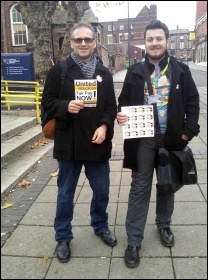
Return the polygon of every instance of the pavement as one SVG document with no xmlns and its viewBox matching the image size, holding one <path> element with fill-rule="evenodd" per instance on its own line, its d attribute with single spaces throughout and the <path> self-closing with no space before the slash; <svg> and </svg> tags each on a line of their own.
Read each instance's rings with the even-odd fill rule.
<svg viewBox="0 0 208 280">
<path fill-rule="evenodd" d="M 207 66 L 203 65 L 200 65 L 196 64 L 192 61 L 188 61 L 188 63 L 184 63 L 188 65 L 190 69 L 199 70 L 197 71 L 207 72 Z M 113 78 L 114 82 L 123 82 L 123 78 L 124 78 L 127 71 L 125 68 L 124 70 L 122 70 L 114 74 Z"/>
<path fill-rule="evenodd" d="M 25 178 L 32 184 L 28 187 L 15 187 L 0 205 L 9 207 L 2 210 L 1 215 L 1 279 L 8 279 L 207 279 L 207 98 L 207 87 L 198 88 L 200 95 L 200 114 L 199 123 L 201 127 L 201 133 L 190 142 L 196 162 L 198 173 L 198 184 L 185 186 L 175 194 L 175 206 L 171 228 L 175 237 L 175 245 L 171 248 L 166 248 L 161 245 L 155 223 L 156 185 L 156 179 L 154 175 L 150 205 L 140 256 L 140 264 L 137 268 L 131 269 L 125 266 L 123 258 L 127 244 L 127 239 L 125 229 L 125 221 L 131 178 L 131 171 L 122 167 L 123 159 L 123 143 L 121 127 L 115 122 L 115 131 L 113 142 L 112 157 L 110 161 L 111 172 L 110 177 L 110 199 L 108 207 L 109 221 L 109 227 L 117 236 L 118 244 L 112 248 L 107 246 L 94 234 L 90 224 L 90 216 L 89 211 L 92 192 L 83 170 L 79 179 L 74 200 L 74 218 L 72 222 L 74 237 L 70 245 L 72 254 L 70 262 L 63 264 L 58 261 L 56 255 L 56 248 L 57 244 L 54 238 L 55 231 L 53 227 L 56 205 L 57 185 L 56 187 L 58 165 L 56 161 L 52 156 L 52 149 L 43 156 Z M 122 82 L 127 70 L 123 70 L 114 75 L 114 82 Z M 116 90 L 116 94 L 119 94 L 120 90 Z"/>
</svg>

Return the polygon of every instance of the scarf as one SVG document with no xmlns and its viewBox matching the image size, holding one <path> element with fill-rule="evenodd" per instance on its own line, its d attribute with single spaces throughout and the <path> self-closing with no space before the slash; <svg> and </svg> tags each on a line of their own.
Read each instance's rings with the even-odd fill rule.
<svg viewBox="0 0 208 280">
<path fill-rule="evenodd" d="M 90 59 L 85 63 L 80 60 L 74 52 L 72 52 L 71 55 L 71 57 L 73 60 L 80 68 L 82 72 L 86 79 L 92 79 L 94 74 L 97 62 L 97 61 L 94 55 L 91 55 Z"/>
</svg>

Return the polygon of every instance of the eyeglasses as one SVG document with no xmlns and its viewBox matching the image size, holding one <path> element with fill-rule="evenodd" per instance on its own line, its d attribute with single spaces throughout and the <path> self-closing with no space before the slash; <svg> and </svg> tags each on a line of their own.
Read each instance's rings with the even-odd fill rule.
<svg viewBox="0 0 208 280">
<path fill-rule="evenodd" d="M 80 44 L 83 42 L 83 39 L 86 44 L 91 43 L 96 39 L 92 38 L 74 38 L 72 39 L 75 43 Z"/>
</svg>

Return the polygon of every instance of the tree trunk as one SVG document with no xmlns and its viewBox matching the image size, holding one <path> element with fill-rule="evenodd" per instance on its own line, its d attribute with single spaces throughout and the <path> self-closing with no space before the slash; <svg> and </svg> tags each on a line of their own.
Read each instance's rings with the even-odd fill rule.
<svg viewBox="0 0 208 280">
<path fill-rule="evenodd" d="M 28 28 L 28 42 L 26 46 L 26 51 L 33 53 L 34 64 L 35 74 L 35 80 L 42 84 L 44 84 L 45 79 L 48 71 L 53 63 L 52 56 L 52 43 L 51 24 L 51 20 L 52 16 L 55 11 L 58 1 L 18 1 L 18 6 L 14 8 L 21 12 L 24 24 L 26 24 Z"/>
<path fill-rule="evenodd" d="M 63 59 L 67 57 L 68 57 L 72 50 L 71 51 L 70 42 L 70 33 L 71 29 L 75 23 L 78 23 L 82 18 L 84 14 L 84 12 L 90 8 L 89 3 L 89 1 L 62 1 L 62 4 L 65 9 L 67 9 L 67 19 L 66 23 L 65 36 L 63 42 L 63 44 L 61 50 L 61 58 Z M 66 2 L 68 2 L 67 6 L 66 7 Z"/>
<path fill-rule="evenodd" d="M 52 45 L 52 16 L 55 11 L 59 1 L 17 1 L 17 5 L 15 8 L 21 13 L 24 24 L 26 24 L 28 28 L 28 42 L 26 46 L 26 52 L 33 52 L 34 66 L 35 76 L 35 80 L 42 84 L 44 84 L 48 71 L 53 63 L 53 59 L 52 54 L 53 54 Z M 65 35 L 61 52 L 61 57 L 65 58 L 69 55 L 71 51 L 70 44 L 70 37 L 69 33 L 75 22 L 79 22 L 87 9 L 89 9 L 89 1 L 61 1 L 64 8 L 68 10 Z"/>
</svg>

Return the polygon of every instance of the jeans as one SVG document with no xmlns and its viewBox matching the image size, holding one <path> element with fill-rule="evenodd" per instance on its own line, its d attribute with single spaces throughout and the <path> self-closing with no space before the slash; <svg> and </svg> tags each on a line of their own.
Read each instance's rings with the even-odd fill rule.
<svg viewBox="0 0 208 280">
<path fill-rule="evenodd" d="M 57 204 L 55 222 L 54 221 L 55 237 L 56 241 L 69 242 L 73 239 L 72 227 L 71 222 L 73 218 L 73 203 L 75 191 L 83 164 L 85 168 L 85 173 L 91 187 L 93 194 L 90 207 L 91 225 L 96 233 L 102 232 L 108 229 L 108 215 L 106 211 L 108 204 L 109 199 L 110 173 L 109 161 L 100 162 L 88 161 L 71 161 L 58 160 L 59 172 L 57 182 L 58 187 Z"/>
<path fill-rule="evenodd" d="M 149 207 L 149 205 L 152 187 L 152 183 L 154 171 L 156 151 L 155 138 L 141 138 L 140 143 L 138 149 L 137 157 L 138 163 L 138 171 L 132 171 L 132 179 L 130 192 L 129 194 L 128 207 L 126 219 L 126 231 L 128 239 L 128 245 L 135 246 L 139 246 L 144 238 L 144 231 L 146 223 Z M 173 213 L 174 207 L 174 194 L 166 194 L 157 192 L 156 203 L 156 224 L 158 228 L 169 227 L 171 222 L 171 217 Z"/>
</svg>

